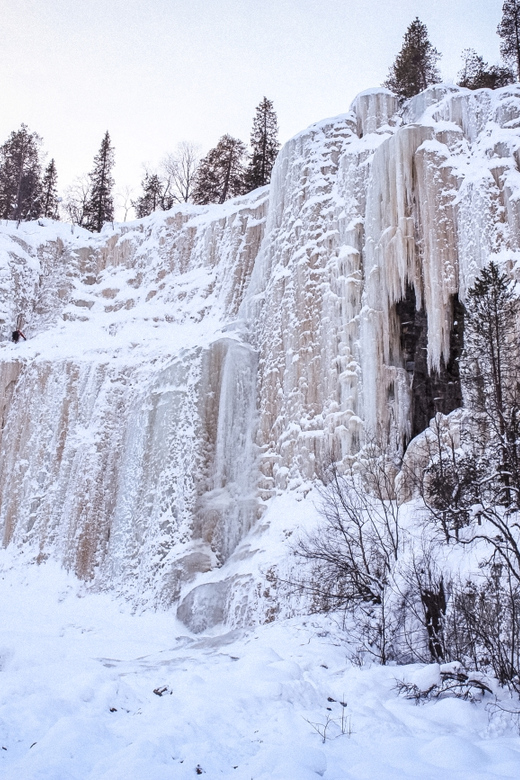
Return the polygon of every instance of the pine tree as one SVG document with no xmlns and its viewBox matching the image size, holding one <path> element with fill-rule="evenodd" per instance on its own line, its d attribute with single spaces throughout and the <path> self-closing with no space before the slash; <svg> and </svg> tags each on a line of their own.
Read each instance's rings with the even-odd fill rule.
<svg viewBox="0 0 520 780">
<path fill-rule="evenodd" d="M 483 440 L 487 440 L 487 451 L 491 456 L 494 452 L 496 468 L 507 495 L 505 503 L 511 503 L 511 489 L 516 493 L 516 502 L 520 502 L 520 353 L 516 329 L 520 312 L 520 302 L 516 295 L 514 283 L 492 262 L 481 271 L 474 285 L 468 292 L 467 308 L 465 322 L 465 346 L 462 364 L 462 374 L 466 389 L 467 400 L 475 421 L 480 421 L 484 431 Z"/>
<path fill-rule="evenodd" d="M 135 201 L 131 201 L 135 210 L 137 218 L 142 218 L 158 210 L 164 210 L 171 207 L 168 201 L 165 205 L 164 194 L 165 186 L 157 174 L 146 171 L 145 176 L 141 184 L 144 193 Z"/>
<path fill-rule="evenodd" d="M 57 177 L 57 172 L 54 159 L 51 160 L 44 173 L 41 190 L 41 210 L 40 215 L 47 218 L 59 220 L 58 208 Z"/>
<path fill-rule="evenodd" d="M 271 174 L 280 145 L 277 136 L 278 132 L 277 117 L 271 101 L 264 97 L 262 101 L 257 107 L 251 137 L 252 152 L 245 176 L 246 191 L 249 191 L 270 183 Z"/>
<path fill-rule="evenodd" d="M 22 220 L 36 219 L 40 214 L 41 176 L 41 165 L 39 155 L 42 139 L 36 132 L 31 133 L 26 125 L 22 124 L 19 130 L 11 133 L 8 139 L 0 148 L 0 219 Z"/>
<path fill-rule="evenodd" d="M 428 39 L 427 28 L 417 17 L 409 26 L 404 36 L 402 48 L 389 72 L 388 78 L 383 85 L 391 90 L 403 100 L 410 98 L 422 91 L 432 84 L 440 82 L 440 76 L 436 66 L 441 55 L 431 44 Z"/>
<path fill-rule="evenodd" d="M 464 87 L 471 89 L 489 88 L 494 89 L 505 86 L 513 81 L 514 77 L 512 72 L 509 68 L 500 66 L 490 66 L 484 62 L 483 57 L 477 54 L 472 48 L 464 50 L 462 54 L 463 62 L 463 67 L 458 75 L 458 85 Z"/>
<path fill-rule="evenodd" d="M 93 169 L 89 176 L 91 183 L 91 189 L 86 211 L 85 227 L 94 232 L 100 232 L 104 223 L 112 221 L 114 212 L 112 190 L 114 183 L 111 173 L 114 163 L 114 152 L 108 130 L 103 139 L 99 152 L 94 159 Z"/>
<path fill-rule="evenodd" d="M 245 143 L 226 134 L 219 141 L 216 147 L 209 152 L 200 162 L 195 178 L 193 194 L 193 202 L 200 205 L 205 205 L 209 203 L 222 203 L 229 198 L 242 194 L 246 191 L 244 181 L 244 169 L 243 162 L 246 151 Z"/>
<path fill-rule="evenodd" d="M 520 81 L 520 0 L 505 0 L 502 9 L 502 18 L 497 30 L 498 34 L 502 40 L 500 48 L 501 54 L 505 61 L 511 65 L 514 71 L 516 78 Z"/>
</svg>

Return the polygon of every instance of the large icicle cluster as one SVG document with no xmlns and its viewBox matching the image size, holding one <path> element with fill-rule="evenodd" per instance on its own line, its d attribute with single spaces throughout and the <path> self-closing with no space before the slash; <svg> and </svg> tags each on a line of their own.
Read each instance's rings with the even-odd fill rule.
<svg viewBox="0 0 520 780">
<path fill-rule="evenodd" d="M 0 227 L 0 314 L 5 340 L 0 345 L 1 410 L 0 521 L 4 544 L 15 543 L 38 557 L 56 556 L 85 579 L 157 602 L 182 601 L 179 614 L 198 630 L 225 617 L 231 589 L 224 576 L 236 550 L 273 495 L 292 487 L 304 491 L 328 458 L 347 459 L 355 455 L 367 433 L 382 436 L 399 450 L 419 428 L 433 407 L 416 408 L 416 387 L 440 387 L 453 355 L 458 299 L 463 300 L 479 268 L 493 258 L 516 277 L 520 250 L 520 86 L 474 92 L 437 84 L 399 109 L 396 97 L 383 88 L 359 94 L 347 114 L 315 124 L 288 142 L 278 156 L 271 186 L 217 207 L 182 207 L 125 225 L 107 226 L 99 236 L 48 221 Z M 7 338 L 21 313 L 28 342 L 13 346 Z M 214 570 L 224 565 L 219 582 Z"/>
</svg>

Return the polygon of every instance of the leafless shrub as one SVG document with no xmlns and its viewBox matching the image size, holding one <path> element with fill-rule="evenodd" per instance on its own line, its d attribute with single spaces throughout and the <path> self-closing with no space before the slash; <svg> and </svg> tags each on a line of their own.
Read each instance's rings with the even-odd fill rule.
<svg viewBox="0 0 520 780">
<path fill-rule="evenodd" d="M 477 674 L 458 672 L 440 672 L 440 683 L 435 683 L 424 689 L 415 684 L 400 680 L 396 680 L 396 689 L 400 695 L 412 700 L 417 704 L 433 699 L 437 699 L 449 697 L 459 698 L 473 702 L 481 700 L 485 693 L 493 694 L 492 688 Z"/>
<path fill-rule="evenodd" d="M 320 494 L 322 522 L 316 530 L 298 541 L 294 553 L 307 564 L 296 585 L 310 597 L 315 611 L 342 610 L 356 614 L 357 639 L 363 649 L 385 663 L 393 657 L 392 636 L 395 632 L 398 612 L 391 607 L 392 595 L 389 585 L 402 543 L 398 505 L 393 488 L 393 481 L 387 459 L 373 448 L 365 453 L 358 470 L 341 475 L 335 462 L 328 468 Z"/>
<path fill-rule="evenodd" d="M 502 685 L 506 685 L 516 692 L 520 694 L 520 588 L 507 569 L 499 564 L 491 564 L 484 573 L 481 584 L 470 581 L 459 585 L 454 591 L 450 608 L 446 633 L 450 654 L 470 661 L 477 670 L 491 670 Z"/>
<path fill-rule="evenodd" d="M 303 719 L 320 735 L 323 745 L 329 739 L 335 739 L 343 735 L 351 736 L 353 732 L 352 727 L 352 720 L 350 715 L 346 713 L 347 702 L 340 702 L 341 710 L 339 717 L 333 717 L 328 711 L 322 721 L 312 721 L 306 718 Z M 329 697 L 329 702 L 335 701 Z"/>
</svg>

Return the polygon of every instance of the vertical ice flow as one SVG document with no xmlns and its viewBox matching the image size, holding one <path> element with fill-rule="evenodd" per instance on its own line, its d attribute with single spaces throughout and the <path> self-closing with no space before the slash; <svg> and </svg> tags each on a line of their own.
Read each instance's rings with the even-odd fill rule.
<svg viewBox="0 0 520 780">
<path fill-rule="evenodd" d="M 52 555 L 99 587 L 115 587 L 136 600 L 169 603 L 182 599 L 185 620 L 211 603 L 214 621 L 227 614 L 223 604 L 226 566 L 273 494 L 290 488 L 305 489 L 330 456 L 345 462 L 356 454 L 368 431 L 402 449 L 412 434 L 414 361 L 405 356 L 401 300 L 414 301 L 425 328 L 425 368 L 433 377 L 449 360 L 455 296 L 463 300 L 479 269 L 492 258 L 518 279 L 520 251 L 520 89 L 516 84 L 493 92 L 436 85 L 400 108 L 394 95 L 381 88 L 359 94 L 347 114 L 319 122 L 290 140 L 280 152 L 270 186 L 217 207 L 184 206 L 103 231 L 99 236 L 48 221 L 0 227 L 0 323 L 6 340 L 0 343 L 0 526 L 4 544 L 15 544 L 40 560 Z M 23 313 L 29 343 L 14 347 L 7 339 L 18 313 Z"/>
</svg>

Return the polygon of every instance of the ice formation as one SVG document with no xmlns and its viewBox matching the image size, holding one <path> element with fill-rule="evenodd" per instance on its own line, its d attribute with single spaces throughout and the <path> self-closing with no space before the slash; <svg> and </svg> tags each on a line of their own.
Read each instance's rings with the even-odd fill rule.
<svg viewBox="0 0 520 780">
<path fill-rule="evenodd" d="M 520 252 L 520 86 L 474 91 L 439 84 L 416 96 L 400 111 L 396 97 L 383 88 L 359 94 L 347 114 L 315 124 L 288 142 L 280 152 L 270 186 L 219 206 L 184 206 L 131 223 L 108 226 L 98 235 L 51 221 L 0 227 L 0 318 L 5 340 L 0 344 L 1 428 L 0 519 L 4 545 L 14 544 L 40 559 L 52 556 L 98 587 L 113 587 L 135 598 L 179 606 L 179 616 L 196 631 L 223 620 L 237 624 L 248 612 L 236 606 L 243 575 L 229 575 L 242 541 L 260 519 L 270 498 L 288 489 L 304 490 L 329 458 L 344 459 L 355 455 L 366 434 L 382 436 L 398 450 L 423 428 L 436 410 L 449 412 L 459 404 L 454 357 L 460 345 L 460 304 L 480 267 L 493 258 L 516 277 Z M 28 342 L 14 345 L 8 339 L 21 313 Z"/>
</svg>

